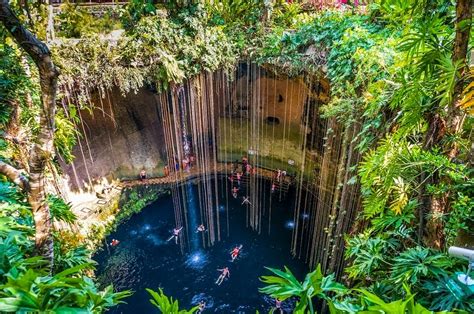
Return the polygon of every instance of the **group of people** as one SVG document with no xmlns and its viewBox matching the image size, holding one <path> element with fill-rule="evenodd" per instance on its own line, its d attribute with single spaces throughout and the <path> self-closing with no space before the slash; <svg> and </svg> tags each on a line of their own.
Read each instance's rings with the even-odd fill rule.
<svg viewBox="0 0 474 314">
<path fill-rule="evenodd" d="M 271 192 L 274 193 L 280 185 L 281 183 L 287 175 L 287 171 L 278 169 L 273 173 L 272 178 Z"/>
<path fill-rule="evenodd" d="M 190 156 L 185 157 L 182 161 L 182 170 L 188 172 L 189 172 L 194 165 L 195 163 L 195 156 L 192 154 L 188 155 Z M 177 171 L 179 170 L 178 168 Z"/>
<path fill-rule="evenodd" d="M 219 269 L 216 270 L 221 272 L 218 278 L 215 283 L 218 285 L 221 285 L 223 281 L 227 278 L 230 278 L 230 272 L 228 267 L 223 267 L 225 268 Z M 233 262 L 237 259 L 243 247 L 243 245 L 241 245 L 234 247 L 234 248 L 230 253 L 232 261 Z"/>
<path fill-rule="evenodd" d="M 215 283 L 215 284 L 220 285 L 222 284 L 224 280 L 230 278 L 230 271 L 228 266 L 221 269 L 217 269 L 220 273 Z M 230 253 L 231 262 L 234 262 L 239 256 L 244 245 L 239 245 L 234 247 Z M 182 225 L 181 227 L 177 227 L 173 229 L 172 234 L 167 241 L 168 242 L 174 239 L 176 244 L 178 244 L 179 235 L 183 228 Z M 198 305 L 198 309 L 197 313 L 201 313 L 205 310 L 206 306 L 205 301 L 201 300 Z M 203 232 L 207 231 L 206 227 L 201 223 L 196 229 L 196 233 Z M 282 312 L 281 306 L 281 302 L 276 298 L 275 310 L 279 310 L 281 314 Z M 110 244 L 113 247 L 117 246 L 120 242 L 120 241 L 114 238 Z"/>
<path fill-rule="evenodd" d="M 230 278 L 230 271 L 228 267 L 225 267 L 221 269 L 216 269 L 221 273 L 215 283 L 220 286 L 226 278 Z M 172 235 L 167 239 L 167 243 L 168 242 L 174 239 L 176 244 L 178 244 L 179 235 L 183 228 L 182 226 L 180 227 L 173 228 Z M 231 261 L 234 262 L 238 257 L 244 245 L 240 245 L 235 247 L 230 253 L 231 257 Z M 202 313 L 205 309 L 206 305 L 205 301 L 200 301 L 198 305 L 198 313 Z M 207 231 L 206 227 L 201 223 L 196 229 L 195 233 L 203 232 Z"/>
<path fill-rule="evenodd" d="M 232 174 L 238 174 L 241 176 L 248 174 L 255 174 L 256 169 L 250 165 L 250 164 L 247 157 L 245 156 L 243 156 L 241 162 L 239 162 L 238 158 L 232 165 Z M 239 169 L 239 165 L 241 165 L 241 169 Z"/>
<path fill-rule="evenodd" d="M 255 174 L 257 169 L 250 165 L 246 156 L 243 156 L 241 162 L 237 159 L 232 165 L 232 172 L 228 178 L 231 183 L 231 191 L 232 195 L 236 200 L 238 197 L 238 192 L 240 191 L 241 183 L 243 176 L 250 174 Z M 241 165 L 241 169 L 239 169 L 239 165 Z"/>
<path fill-rule="evenodd" d="M 187 156 L 180 162 L 178 158 L 176 157 L 172 160 L 171 165 L 171 169 L 177 172 L 181 170 L 188 172 L 194 167 L 196 160 L 196 156 L 195 158 L 194 154 L 190 154 Z M 145 169 L 142 169 L 139 174 L 138 176 L 141 181 L 143 181 L 147 179 L 147 173 Z M 169 176 L 170 174 L 170 166 L 166 165 L 163 168 L 163 173 L 165 177 Z"/>
<path fill-rule="evenodd" d="M 288 173 L 284 170 L 277 169 L 274 174 L 274 178 L 278 181 L 280 181 L 284 179 L 284 178 L 287 174 Z"/>
<path fill-rule="evenodd" d="M 172 234 L 167 240 L 167 242 L 168 242 L 174 239 L 176 244 L 178 244 L 179 237 L 180 233 L 183 228 L 184 227 L 177 227 L 173 229 Z M 196 233 L 202 232 L 206 232 L 207 230 L 204 224 L 200 224 L 196 229 Z"/>
</svg>

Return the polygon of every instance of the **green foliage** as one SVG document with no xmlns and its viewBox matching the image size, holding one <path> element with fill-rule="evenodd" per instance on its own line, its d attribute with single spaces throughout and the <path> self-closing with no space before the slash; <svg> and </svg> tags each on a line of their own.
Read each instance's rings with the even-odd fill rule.
<svg viewBox="0 0 474 314">
<path fill-rule="evenodd" d="M 99 17 L 95 16 L 89 12 L 87 8 L 76 3 L 72 3 L 66 2 L 60 6 L 60 12 L 55 17 L 55 22 L 59 27 L 57 36 L 69 38 L 78 38 L 92 35 L 93 34 L 102 32 L 107 33 L 113 30 L 114 28 L 119 27 L 118 22 L 114 17 L 115 13 L 109 10 L 103 16 Z"/>
<path fill-rule="evenodd" d="M 77 219 L 76 215 L 72 212 L 70 203 L 65 203 L 63 199 L 54 195 L 49 194 L 47 198 L 48 203 L 53 220 L 60 221 L 70 224 L 73 224 Z"/>
<path fill-rule="evenodd" d="M 445 230 L 449 243 L 453 243 L 458 231 L 462 230 L 469 233 L 469 226 L 471 221 L 472 201 L 472 190 L 473 182 L 472 173 L 466 165 L 454 163 L 444 156 L 437 152 L 423 150 L 421 146 L 409 143 L 409 138 L 395 134 L 379 142 L 379 146 L 375 149 L 368 152 L 359 166 L 359 172 L 364 200 L 364 216 L 371 219 L 371 225 L 377 230 L 383 232 L 387 227 L 391 230 L 402 225 L 407 226 L 413 225 L 416 221 L 414 211 L 418 205 L 420 182 L 420 173 L 424 172 L 430 175 L 437 173 L 450 180 L 435 186 L 431 186 L 429 190 L 432 195 L 445 193 L 449 191 L 457 191 L 455 195 L 451 195 L 453 210 L 445 217 L 439 218 L 446 222 Z"/>
<path fill-rule="evenodd" d="M 114 293 L 111 285 L 102 291 L 98 290 L 93 281 L 85 275 L 83 271 L 93 269 L 90 258 L 91 252 L 82 247 L 61 250 L 58 246 L 55 247 L 56 255 L 55 275 L 50 275 L 47 267 L 48 263 L 40 257 L 35 255 L 34 230 L 31 218 L 31 209 L 25 201 L 25 196 L 19 192 L 18 188 L 9 184 L 0 183 L 0 312 L 32 312 L 99 313 L 121 302 L 122 299 L 130 295 L 129 291 Z M 50 195 L 48 201 L 55 219 L 73 223 L 75 217 L 70 210 L 70 206 L 64 203 L 60 198 Z"/>
<path fill-rule="evenodd" d="M 450 286 L 453 279 L 446 276 L 444 276 L 434 280 L 423 282 L 423 288 L 425 291 L 429 291 L 429 295 L 420 295 L 421 299 L 433 310 L 448 310 L 446 311 L 462 310 L 471 313 L 474 311 L 474 304 L 472 301 L 472 295 L 465 294 L 461 296 L 454 291 Z"/>
<path fill-rule="evenodd" d="M 369 277 L 374 277 L 381 273 L 388 265 L 387 257 L 394 249 L 393 245 L 389 242 L 379 237 L 371 237 L 361 234 L 348 240 L 348 247 L 345 252 L 346 258 L 353 258 L 351 265 L 345 269 L 349 274 L 349 278 L 359 278 L 363 279 Z"/>
<path fill-rule="evenodd" d="M 376 295 L 366 290 L 362 289 L 357 289 L 361 294 L 362 304 L 366 306 L 366 311 L 362 311 L 359 313 L 375 313 L 398 314 L 403 314 L 407 313 L 414 314 L 425 314 L 434 313 L 421 305 L 421 304 L 415 302 L 415 295 L 411 293 L 409 289 L 405 285 L 405 290 L 408 292 L 405 298 L 390 302 L 386 302 Z"/>
<path fill-rule="evenodd" d="M 347 271 L 356 286 L 367 286 L 357 294 L 344 299 L 329 297 L 327 293 L 345 291 L 329 276 L 324 277 L 319 267 L 301 283 L 288 271 L 270 270 L 278 276 L 265 276 L 261 279 L 268 284 L 262 291 L 278 298 L 299 297 L 298 310 L 312 310 L 312 298 L 321 298 L 327 301 L 333 311 L 354 312 L 421 313 L 429 312 L 422 305 L 432 310 L 473 309 L 469 301 L 457 299 L 447 287 L 447 278 L 459 269 L 444 253 L 419 246 L 420 241 L 415 234 L 419 218 L 419 198 L 432 195 L 449 197 L 450 211 L 434 218 L 443 225 L 448 244 L 454 243 L 460 231 L 472 236 L 474 188 L 473 172 L 465 162 L 469 157 L 469 132 L 443 138 L 444 142 L 460 144 L 460 159 L 453 161 L 446 157 L 441 149 L 425 150 L 429 117 L 435 113 L 444 118 L 452 101 L 455 83 L 459 80 L 458 69 L 463 65 L 452 61 L 454 6 L 450 1 L 379 0 L 372 4 L 368 15 L 355 14 L 349 10 L 302 14 L 298 4 L 279 4 L 274 7 L 273 19 L 264 26 L 260 22 L 265 5 L 263 1 L 211 1 L 205 4 L 183 5 L 183 1 L 176 2 L 172 10 L 164 11 L 148 0 L 133 0 L 120 12 L 127 31 L 117 42 L 104 41 L 94 34 L 105 28 L 107 18 L 96 21 L 84 10 L 68 5 L 58 17 L 62 35 L 71 37 L 82 36 L 81 40 L 67 42 L 55 47 L 54 58 L 62 69 L 61 87 L 66 91 L 73 85 L 81 108 L 87 107 L 90 92 L 98 89 L 100 93 L 117 85 L 124 94 L 150 84 L 165 89 L 199 73 L 233 67 L 239 59 L 248 59 L 273 68 L 275 72 L 293 76 L 302 73 L 327 76 L 331 84 L 331 100 L 321 108 L 325 117 L 335 117 L 347 127 L 357 124 L 361 130 L 356 139 L 358 152 L 365 155 L 358 169 L 363 199 L 363 213 L 359 219 L 366 220 L 363 232 L 347 239 L 346 257 L 351 261 Z M 32 269 L 31 277 L 52 279 L 42 273 L 40 260 L 37 267 L 26 256 L 33 253 L 31 218 L 23 195 L 9 186 L 0 186 L 5 204 L 0 204 L 0 249 L 3 253 L 2 271 L 4 275 L 16 268 L 23 277 Z M 0 125 L 3 130 L 11 115 L 10 102 L 19 101 L 23 109 L 22 122 L 30 135 L 38 130 L 34 117 L 39 110 L 38 85 L 34 71 L 29 78 L 23 67 L 30 63 L 6 37 L 0 45 L 0 98 L 7 100 L 0 103 Z M 77 139 L 73 109 L 69 112 L 60 111 L 56 119 L 57 127 L 55 145 L 58 154 L 69 163 L 73 157 L 71 151 Z M 58 247 L 58 264 L 61 269 L 88 263 L 88 252 L 83 248 Z M 153 198 L 133 192 L 118 214 L 117 221 L 122 221 L 143 208 Z M 168 300 L 161 291 L 151 293 L 155 305 L 163 311 L 179 311 L 177 301 Z M 72 222 L 66 204 L 51 204 L 54 218 Z M 436 175 L 440 182 L 427 188 L 429 195 L 420 195 L 422 173 L 427 181 Z M 2 142 L 2 155 L 5 160 L 16 156 L 10 144 Z M 401 284 L 407 284 L 420 299 L 417 305 L 408 287 L 403 289 Z M 75 279 L 84 275 L 78 270 Z"/>
<path fill-rule="evenodd" d="M 111 287 L 99 292 L 90 278 L 80 276 L 79 273 L 88 264 L 82 264 L 59 273 L 53 276 L 45 276 L 31 269 L 25 272 L 21 272 L 13 268 L 9 273 L 5 275 L 6 281 L 0 288 L 0 310 L 7 312 L 45 312 L 50 311 L 76 313 L 87 311 L 90 312 L 100 312 L 120 302 L 123 298 L 129 296 L 129 292 L 114 293 Z"/>
<path fill-rule="evenodd" d="M 0 99 L 3 99 L 0 103 L 0 126 L 3 128 L 9 120 L 12 107 L 10 103 L 14 101 L 26 102 L 26 92 L 30 87 L 30 82 L 21 64 L 21 55 L 15 48 L 12 42 L 5 37 L 0 35 L 1 40 L 0 45 Z M 6 32 L 1 25 L 0 33 Z"/>
<path fill-rule="evenodd" d="M 157 192 L 153 190 L 146 190 L 142 191 L 132 190 L 131 192 L 124 196 L 124 202 L 122 206 L 120 211 L 116 217 L 116 221 L 122 222 L 134 214 L 138 213 L 144 208 L 148 205 L 156 200 L 160 197 L 161 193 Z"/>
<path fill-rule="evenodd" d="M 155 85 L 159 88 L 167 88 L 170 83 L 181 83 L 184 79 L 205 71 L 213 71 L 219 68 L 232 68 L 237 61 L 237 52 L 231 37 L 226 34 L 220 26 L 210 26 L 206 11 L 198 8 L 192 12 L 185 11 L 171 18 L 161 15 L 142 16 L 133 28 L 119 39 L 117 44 L 103 41 L 98 38 L 88 38 L 76 43 L 65 43 L 55 49 L 55 61 L 62 67 L 62 81 L 66 90 L 70 82 L 77 82 L 78 86 L 76 91 L 85 104 L 88 99 L 88 91 L 96 88 L 107 89 L 118 86 L 124 94 L 132 91 L 136 91 L 146 83 Z"/>
<path fill-rule="evenodd" d="M 147 288 L 146 290 L 151 296 L 150 302 L 163 313 L 170 314 L 190 314 L 195 313 L 198 309 L 198 305 L 189 310 L 180 310 L 178 301 L 173 299 L 172 297 L 168 297 L 164 294 L 162 289 L 160 288 L 156 291 Z"/>
<path fill-rule="evenodd" d="M 291 28 L 297 25 L 301 18 L 301 14 L 302 10 L 301 8 L 301 4 L 297 2 L 290 3 L 285 1 L 285 2 L 275 5 L 272 16 L 273 18 L 272 22 L 276 27 L 280 27 Z"/>
<path fill-rule="evenodd" d="M 206 0 L 206 6 L 211 15 L 211 19 L 214 23 L 228 27 L 232 27 L 237 25 L 241 27 L 246 27 L 253 26 L 259 21 L 264 5 L 264 1 L 254 0 L 233 0 L 211 1 Z"/>
<path fill-rule="evenodd" d="M 128 2 L 121 11 L 120 17 L 123 25 L 124 25 L 125 29 L 131 29 L 139 22 L 141 18 L 146 16 L 155 15 L 157 10 L 156 6 L 154 5 L 154 1 L 150 0 L 133 0 Z"/>
<path fill-rule="evenodd" d="M 15 104 L 19 108 L 21 121 L 27 128 L 32 125 L 32 121 L 28 121 L 30 111 L 34 111 L 39 104 L 39 86 L 36 77 L 37 73 L 33 70 L 34 68 L 33 62 L 21 52 L 11 38 L 7 36 L 6 30 L 0 24 L 0 131 L 4 132 L 13 112 L 12 110 Z M 4 155 L 5 151 L 1 153 Z"/>
<path fill-rule="evenodd" d="M 84 264 L 89 266 L 84 270 L 89 270 L 93 269 L 96 262 L 90 258 L 93 252 L 85 247 L 85 245 L 67 249 L 67 245 L 59 238 L 55 243 L 55 265 L 54 267 L 56 272 L 60 272 L 73 267 Z"/>
<path fill-rule="evenodd" d="M 270 269 L 276 276 L 263 276 L 262 281 L 269 285 L 259 290 L 281 300 L 296 297 L 299 301 L 293 313 L 308 313 L 308 306 L 310 313 L 314 313 L 311 300 L 314 295 L 325 300 L 329 308 L 331 314 L 379 313 L 394 314 L 426 314 L 435 313 L 422 304 L 411 291 L 408 285 L 404 284 L 396 284 L 402 287 L 400 298 L 386 302 L 386 295 L 375 293 L 365 288 L 350 290 L 335 282 L 331 276 L 324 277 L 321 272 L 319 265 L 316 270 L 306 276 L 305 283 L 301 283 L 294 277 L 289 269 L 285 267 L 285 271 Z M 466 310 L 472 310 L 471 305 L 464 300 L 464 303 L 457 300 L 453 295 L 447 294 L 448 290 L 445 284 L 441 284 L 440 288 L 433 287 L 431 291 L 441 295 L 436 299 L 443 301 L 437 306 L 431 306 L 434 308 L 444 309 L 449 311 L 454 310 L 455 306 L 459 309 Z M 326 294 L 330 291 L 335 291 L 339 296 L 330 297 Z M 442 311 L 437 313 L 454 313 L 452 312 Z M 421 300 L 425 299 L 423 294 Z"/>
<path fill-rule="evenodd" d="M 266 268 L 278 276 L 262 276 L 261 281 L 268 285 L 258 290 L 263 293 L 267 294 L 275 298 L 283 301 L 290 297 L 298 297 L 298 302 L 295 309 L 296 313 L 306 313 L 308 306 L 310 313 L 314 313 L 313 298 L 317 298 L 325 300 L 330 300 L 334 299 L 328 295 L 332 292 L 342 293 L 347 290 L 344 286 L 336 282 L 333 274 L 326 276 L 323 275 L 320 264 L 314 271 L 307 274 L 303 282 L 298 281 L 287 267 L 285 267 L 285 271 L 271 268 Z"/>
<path fill-rule="evenodd" d="M 446 274 L 446 270 L 453 267 L 453 263 L 452 259 L 445 255 L 423 247 L 418 246 L 407 250 L 394 258 L 393 261 L 391 276 L 395 284 L 408 283 L 411 285 L 417 284 L 423 278 L 435 278 L 440 277 Z"/>
<path fill-rule="evenodd" d="M 350 259 L 350 266 L 346 268 L 350 278 L 356 279 L 356 286 L 367 287 L 374 292 L 394 301 L 403 296 L 404 292 L 401 288 L 405 283 L 413 291 L 423 297 L 418 301 L 423 305 L 435 310 L 451 310 L 455 308 L 465 308 L 452 304 L 447 307 L 433 307 L 435 298 L 439 300 L 433 292 L 432 286 L 446 278 L 453 276 L 455 272 L 462 270 L 455 260 L 438 251 L 418 246 L 409 247 L 414 243 L 409 239 L 411 235 L 406 236 L 402 233 L 396 233 L 392 232 L 375 236 L 368 234 L 361 234 L 347 239 L 346 258 Z M 438 290 L 440 294 L 446 297 L 449 289 L 440 283 Z"/>
<path fill-rule="evenodd" d="M 76 111 L 72 109 L 67 117 L 64 113 L 64 110 L 61 110 L 56 113 L 55 118 L 55 124 L 54 145 L 58 153 L 63 159 L 67 163 L 71 163 L 74 158 L 72 151 L 77 143 L 77 139 L 81 136 L 77 129 L 76 124 L 78 119 L 79 118 L 75 115 Z"/>
<path fill-rule="evenodd" d="M 412 202 L 416 201 L 414 198 L 419 187 L 418 182 L 420 172 L 425 171 L 428 173 L 433 173 L 435 169 L 440 169 L 462 173 L 462 168 L 450 163 L 448 159 L 442 156 L 426 151 L 419 145 L 410 144 L 407 139 L 400 137 L 395 134 L 379 142 L 377 149 L 369 152 L 364 156 L 364 161 L 360 163 L 359 171 L 362 187 L 362 192 L 364 196 L 364 212 L 367 218 L 371 218 L 378 214 L 383 213 L 388 209 L 397 214 L 401 214 L 404 209 Z"/>
<path fill-rule="evenodd" d="M 459 235 L 470 237 L 474 236 L 474 230 L 472 226 L 474 226 L 474 169 L 471 167 L 465 167 L 462 173 L 467 177 L 464 180 L 460 179 L 451 181 L 452 186 L 450 185 L 442 185 L 438 191 L 444 192 L 449 191 L 454 191 L 451 197 L 451 211 L 447 214 L 445 228 L 444 228 L 448 244 L 455 244 L 456 237 Z"/>
</svg>

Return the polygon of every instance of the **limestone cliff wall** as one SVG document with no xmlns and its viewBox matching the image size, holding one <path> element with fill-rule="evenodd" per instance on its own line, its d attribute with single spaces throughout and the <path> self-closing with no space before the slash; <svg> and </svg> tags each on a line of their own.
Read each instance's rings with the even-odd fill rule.
<svg viewBox="0 0 474 314">
<path fill-rule="evenodd" d="M 121 95 L 117 90 L 110 91 L 105 97 L 101 97 L 97 94 L 92 96 L 92 103 L 95 108 L 92 112 L 86 111 L 81 111 L 82 123 L 78 126 L 82 135 L 78 145 L 74 149 L 75 160 L 71 165 L 63 165 L 63 171 L 69 176 L 69 180 L 72 190 L 89 186 L 101 177 L 114 178 L 135 178 L 143 168 L 151 175 L 158 175 L 162 173 L 165 153 L 163 142 L 163 132 L 155 93 L 143 87 L 137 94 L 132 93 L 125 96 Z"/>
</svg>

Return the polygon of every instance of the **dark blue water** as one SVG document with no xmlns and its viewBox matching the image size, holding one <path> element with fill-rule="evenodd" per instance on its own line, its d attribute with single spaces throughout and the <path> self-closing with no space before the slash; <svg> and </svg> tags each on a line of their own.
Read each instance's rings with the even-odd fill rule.
<svg viewBox="0 0 474 314">
<path fill-rule="evenodd" d="M 157 289 L 162 287 L 167 295 L 179 300 L 180 306 L 187 309 L 203 300 L 208 304 L 204 313 L 255 313 L 255 310 L 266 313 L 274 306 L 274 300 L 258 292 L 258 288 L 263 286 L 258 277 L 270 274 L 264 267 L 281 268 L 288 266 L 298 278 L 302 279 L 308 270 L 302 261 L 292 258 L 290 252 L 293 212 L 294 205 L 291 197 L 281 202 L 272 199 L 271 235 L 268 235 L 268 217 L 262 218 L 265 225 L 260 235 L 245 226 L 245 206 L 241 205 L 242 199 L 236 200 L 225 190 L 220 197 L 220 216 L 222 240 L 210 248 L 203 249 L 201 239 L 199 235 L 198 249 L 194 249 L 196 239 L 192 236 L 197 225 L 188 227 L 189 240 L 186 251 L 182 253 L 179 245 L 175 244 L 174 240 L 166 242 L 175 226 L 172 196 L 163 197 L 123 224 L 107 240 L 109 244 L 112 238 L 122 241 L 118 246 L 110 249 L 110 256 L 106 249 L 96 254 L 95 259 L 99 263 L 97 273 L 100 284 L 113 283 L 116 290 L 130 289 L 135 291 L 134 295 L 126 300 L 127 304 L 119 306 L 113 313 L 156 313 L 157 311 L 149 302 L 150 297 L 145 288 Z M 229 267 L 230 277 L 219 286 L 214 283 L 219 275 L 218 268 Z M 196 185 L 183 187 L 187 195 L 194 193 L 195 206 L 190 206 L 189 212 L 194 210 L 198 212 Z M 236 245 L 243 245 L 241 255 L 235 262 L 231 262 L 230 252 Z M 294 302 L 288 300 L 282 304 L 286 312 L 290 312 Z M 228 210 L 230 225 L 228 237 L 226 227 L 226 210 Z M 195 213 L 189 213 L 189 221 L 197 222 Z M 270 202 L 265 202 L 268 208 Z"/>
</svg>

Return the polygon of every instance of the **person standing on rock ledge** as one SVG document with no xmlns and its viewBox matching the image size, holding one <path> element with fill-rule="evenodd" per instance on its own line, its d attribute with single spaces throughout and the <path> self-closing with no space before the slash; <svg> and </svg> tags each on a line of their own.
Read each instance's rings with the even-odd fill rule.
<svg viewBox="0 0 474 314">
<path fill-rule="evenodd" d="M 147 177 L 146 172 L 144 169 L 140 171 L 139 177 L 141 181 L 145 180 Z"/>
</svg>

